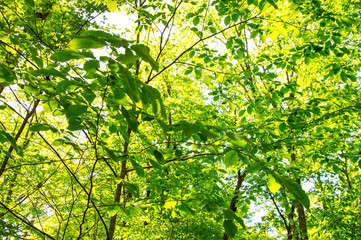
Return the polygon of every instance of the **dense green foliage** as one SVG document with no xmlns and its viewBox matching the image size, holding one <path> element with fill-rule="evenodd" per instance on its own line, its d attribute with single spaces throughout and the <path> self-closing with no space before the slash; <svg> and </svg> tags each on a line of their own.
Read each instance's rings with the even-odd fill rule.
<svg viewBox="0 0 361 240">
<path fill-rule="evenodd" d="M 0 236 L 4 239 L 293 239 L 361 239 L 361 149 L 360 134 L 361 116 L 360 43 L 361 3 L 356 0 L 194 0 L 95 0 L 0 0 Z M 117 15 L 134 21 L 127 27 L 122 23 L 108 25 L 100 18 Z"/>
</svg>

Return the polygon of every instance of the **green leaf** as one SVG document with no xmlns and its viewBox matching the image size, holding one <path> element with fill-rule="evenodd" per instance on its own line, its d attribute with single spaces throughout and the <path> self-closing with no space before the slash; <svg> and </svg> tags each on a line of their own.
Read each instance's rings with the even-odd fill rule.
<svg viewBox="0 0 361 240">
<path fill-rule="evenodd" d="M 139 187 L 135 184 L 130 183 L 128 182 L 124 182 L 124 184 L 125 188 L 137 198 L 139 198 L 140 194 L 139 193 Z"/>
<path fill-rule="evenodd" d="M 224 23 L 226 26 L 230 24 L 231 19 L 230 16 L 226 16 L 224 20 Z"/>
<path fill-rule="evenodd" d="M 115 153 L 115 151 L 108 148 L 104 146 L 103 147 L 104 149 L 112 160 L 116 162 L 118 161 L 118 159 Z"/>
<path fill-rule="evenodd" d="M 98 30 L 89 30 L 87 31 L 82 33 L 81 37 L 85 38 L 92 39 L 102 42 L 106 42 L 110 44 L 110 45 L 118 48 L 119 47 L 127 47 L 131 41 L 129 41 L 119 37 L 119 36 L 102 31 Z M 128 51 L 130 51 L 129 48 Z"/>
<path fill-rule="evenodd" d="M 185 202 L 182 201 L 179 205 L 178 203 L 178 206 L 177 206 L 179 210 L 186 212 L 187 214 L 194 215 L 195 213 L 192 209 L 192 208 L 188 206 Z"/>
<path fill-rule="evenodd" d="M 14 138 L 8 133 L 4 131 L 0 131 L 0 134 L 3 135 L 12 146 L 13 148 L 19 156 L 23 156 L 23 152 L 21 150 L 18 146 L 16 142 L 15 138 Z M 2 138 L 3 140 L 3 137 Z"/>
<path fill-rule="evenodd" d="M 266 177 L 267 183 L 267 185 L 270 191 L 274 194 L 280 189 L 282 185 L 277 182 L 275 178 L 271 175 L 267 175 Z"/>
<path fill-rule="evenodd" d="M 82 122 L 80 118 L 76 118 L 72 117 L 68 119 L 68 126 L 67 128 L 71 131 L 76 131 L 85 129 L 85 127 L 86 126 L 82 125 Z"/>
<path fill-rule="evenodd" d="M 93 91 L 89 89 L 85 89 L 83 93 L 82 94 L 82 95 L 89 104 L 90 104 L 95 100 L 96 96 Z"/>
<path fill-rule="evenodd" d="M 239 159 L 238 154 L 236 151 L 232 150 L 228 152 L 225 155 L 224 159 L 224 163 L 226 167 L 231 167 L 238 164 L 239 163 Z"/>
<path fill-rule="evenodd" d="M 306 65 L 309 65 L 311 63 L 311 59 L 309 57 L 305 57 L 305 59 L 304 60 Z"/>
<path fill-rule="evenodd" d="M 345 72 L 343 71 L 341 71 L 340 75 L 343 82 L 345 82 L 349 79 L 348 78 Z"/>
<path fill-rule="evenodd" d="M 229 220 L 235 220 L 239 223 L 240 223 L 243 228 L 246 229 L 246 227 L 242 218 L 237 215 L 236 214 L 236 213 L 229 209 L 227 209 L 223 211 L 225 215 L 225 217 Z"/>
<path fill-rule="evenodd" d="M 129 111 L 125 108 L 126 107 L 121 106 L 121 110 L 122 114 L 126 120 L 128 124 L 128 125 L 132 131 L 137 132 L 138 132 L 138 124 L 136 119 L 135 119 L 133 115 L 130 115 Z"/>
<path fill-rule="evenodd" d="M 30 126 L 29 131 L 37 132 L 40 131 L 46 131 L 50 130 L 50 127 L 46 124 L 34 123 L 36 124 L 31 125 L 31 128 Z"/>
<path fill-rule="evenodd" d="M 224 220 L 223 225 L 223 226 L 225 230 L 225 231 L 230 238 L 234 238 L 237 232 L 237 228 L 238 229 L 236 225 L 234 224 L 232 220 Z"/>
<path fill-rule="evenodd" d="M 183 131 L 184 136 L 188 138 L 189 137 L 190 137 L 194 134 L 199 133 L 197 132 L 201 129 L 198 128 L 200 127 L 195 124 L 190 123 L 186 122 L 181 122 L 181 124 Z"/>
<path fill-rule="evenodd" d="M 82 52 L 76 51 L 69 49 L 64 49 L 66 50 L 61 50 L 52 54 L 50 57 L 51 60 L 61 62 L 65 62 L 74 59 L 95 58 L 94 57 L 91 53 L 86 52 Z"/>
<path fill-rule="evenodd" d="M 153 154 L 158 162 L 158 163 L 163 165 L 164 163 L 164 158 L 162 153 L 155 149 L 153 152 Z"/>
<path fill-rule="evenodd" d="M 261 12 L 262 12 L 262 11 L 264 8 L 267 2 L 265 1 L 267 0 L 261 0 L 259 3 L 259 8 Z"/>
<path fill-rule="evenodd" d="M 145 176 L 145 173 L 143 168 L 140 164 L 135 161 L 131 159 L 130 161 L 138 176 L 143 177 Z"/>
<path fill-rule="evenodd" d="M 79 36 L 72 39 L 68 45 L 70 48 L 75 49 L 87 49 L 100 48 L 105 46 L 107 44 L 103 41 L 100 41 L 98 40 Z"/>
<path fill-rule="evenodd" d="M 310 206 L 310 201 L 307 194 L 305 192 L 302 188 L 301 185 L 295 182 L 291 181 L 284 177 L 279 177 L 280 182 L 285 186 L 287 190 L 295 196 L 297 200 L 298 200 L 303 204 L 301 205 L 305 206 L 308 210 Z"/>
<path fill-rule="evenodd" d="M 247 173 L 254 173 L 260 170 L 262 167 L 259 163 L 255 162 L 253 162 L 249 164 L 247 168 Z"/>
<path fill-rule="evenodd" d="M 118 213 L 120 209 L 119 206 L 108 206 L 107 211 L 107 212 L 109 216 L 109 217 L 113 217 L 114 216 Z"/>
<path fill-rule="evenodd" d="M 3 86 L 7 86 L 9 85 L 15 80 L 16 76 L 14 72 L 4 64 L 2 63 L 0 63 L 0 84 L 3 83 Z"/>
<path fill-rule="evenodd" d="M 231 49 L 233 45 L 233 39 L 228 39 L 226 43 L 226 47 L 227 49 Z"/>
<path fill-rule="evenodd" d="M 40 93 L 40 90 L 35 87 L 29 85 L 25 85 L 24 87 L 24 91 L 30 95 L 32 94 L 36 94 Z"/>
<path fill-rule="evenodd" d="M 66 77 L 64 74 L 57 70 L 51 67 L 46 67 L 48 68 L 44 68 L 36 70 L 29 72 L 34 76 L 54 76 L 63 78 L 67 78 Z"/>
<path fill-rule="evenodd" d="M 192 73 L 193 69 L 193 67 L 189 67 L 184 73 L 184 75 L 190 75 L 188 74 Z"/>
<path fill-rule="evenodd" d="M 131 46 L 131 49 L 140 57 L 146 62 L 148 62 L 154 70 L 158 71 L 159 69 L 159 63 L 154 60 L 150 55 L 150 49 L 148 46 L 141 44 L 135 44 Z"/>
<path fill-rule="evenodd" d="M 85 113 L 86 113 L 88 107 L 84 105 L 73 105 L 69 106 L 66 110 L 66 116 L 69 118 L 75 118 Z"/>
<path fill-rule="evenodd" d="M 278 9 L 278 7 L 275 2 L 274 0 L 267 0 L 267 2 L 271 4 L 275 9 Z"/>
<path fill-rule="evenodd" d="M 284 122 L 282 122 L 278 127 L 281 132 L 285 132 L 288 127 L 286 123 Z"/>
<path fill-rule="evenodd" d="M 95 60 L 90 60 L 85 62 L 83 68 L 88 74 L 91 73 L 95 73 L 98 69 L 100 66 L 99 61 Z"/>
<path fill-rule="evenodd" d="M 117 56 L 117 61 L 118 61 L 125 64 L 131 64 L 136 62 L 139 58 L 139 56 L 135 55 L 128 49 L 126 49 L 125 54 L 119 54 L 118 58 Z"/>
<path fill-rule="evenodd" d="M 193 18 L 193 25 L 196 26 L 200 21 L 200 17 L 199 16 L 195 16 L 197 17 Z"/>
<path fill-rule="evenodd" d="M 155 169 L 160 171 L 163 170 L 162 166 L 157 162 L 151 159 L 148 159 L 151 164 Z"/>
</svg>

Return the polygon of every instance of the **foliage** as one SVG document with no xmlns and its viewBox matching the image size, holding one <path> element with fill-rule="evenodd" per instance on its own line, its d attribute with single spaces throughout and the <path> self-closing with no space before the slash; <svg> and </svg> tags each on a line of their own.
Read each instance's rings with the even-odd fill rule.
<svg viewBox="0 0 361 240">
<path fill-rule="evenodd" d="M 360 239 L 361 200 L 360 119 L 361 100 L 359 71 L 360 65 L 360 6 L 358 1 L 294 0 L 226 0 L 201 1 L 179 0 L 88 1 L 34 0 L 0 0 L 0 11 L 0 236 L 10 239 L 228 239 Z M 133 26 L 110 26 L 98 19 L 111 13 L 134 18 Z"/>
</svg>

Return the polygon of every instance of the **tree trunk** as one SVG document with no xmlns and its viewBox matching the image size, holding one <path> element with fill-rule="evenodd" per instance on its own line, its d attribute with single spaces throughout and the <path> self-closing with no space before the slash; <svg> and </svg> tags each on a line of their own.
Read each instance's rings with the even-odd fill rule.
<svg viewBox="0 0 361 240">
<path fill-rule="evenodd" d="M 238 201 L 238 196 L 239 190 L 245 178 L 246 174 L 246 170 L 244 171 L 242 175 L 241 176 L 240 170 L 238 170 L 237 175 L 237 184 L 235 188 L 234 195 L 234 196 L 231 201 L 230 205 L 230 209 L 234 212 L 238 211 L 237 210 L 236 204 Z M 223 240 L 228 240 L 229 238 L 228 234 L 225 232 L 224 231 Z"/>
<path fill-rule="evenodd" d="M 307 224 L 306 219 L 306 218 L 303 205 L 297 200 L 295 202 L 297 207 L 298 219 L 300 231 L 301 240 L 308 240 Z M 300 179 L 297 179 L 297 183 L 301 184 Z"/>
</svg>

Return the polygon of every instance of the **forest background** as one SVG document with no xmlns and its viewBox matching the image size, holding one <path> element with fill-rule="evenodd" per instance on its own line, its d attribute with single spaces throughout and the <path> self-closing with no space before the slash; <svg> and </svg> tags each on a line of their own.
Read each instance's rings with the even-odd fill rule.
<svg viewBox="0 0 361 240">
<path fill-rule="evenodd" d="M 360 18 L 361 2 L 357 0 L 201 0 L 197 1 L 183 0 L 104 0 L 0 0 L 0 236 L 4 239 L 301 239 L 361 239 L 360 169 L 361 165 L 360 121 L 361 98 L 360 89 Z M 126 23 L 107 24 L 101 19 L 110 13 L 134 20 L 133 26 L 116 28 Z"/>
</svg>

